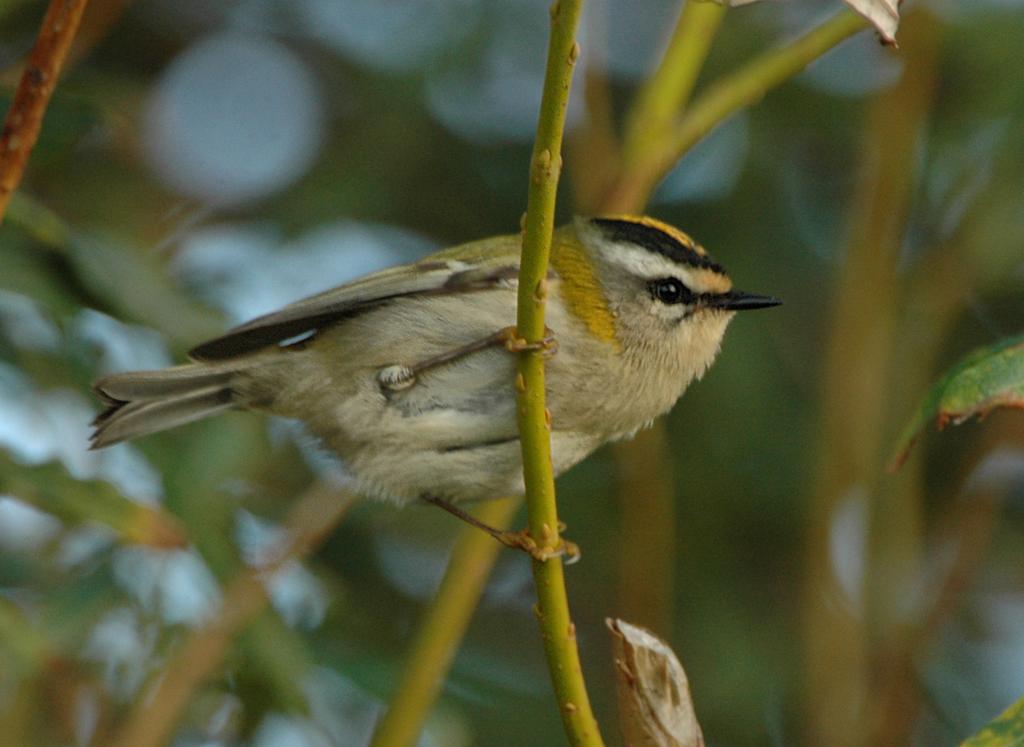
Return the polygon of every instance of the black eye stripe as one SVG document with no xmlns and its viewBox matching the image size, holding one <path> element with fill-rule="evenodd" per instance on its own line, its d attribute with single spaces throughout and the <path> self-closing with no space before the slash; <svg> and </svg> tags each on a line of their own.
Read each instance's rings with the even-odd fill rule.
<svg viewBox="0 0 1024 747">
<path fill-rule="evenodd" d="M 655 279 L 648 283 L 648 288 L 653 298 L 662 303 L 672 305 L 692 303 L 696 297 L 685 285 L 680 279 L 672 277 Z"/>
</svg>

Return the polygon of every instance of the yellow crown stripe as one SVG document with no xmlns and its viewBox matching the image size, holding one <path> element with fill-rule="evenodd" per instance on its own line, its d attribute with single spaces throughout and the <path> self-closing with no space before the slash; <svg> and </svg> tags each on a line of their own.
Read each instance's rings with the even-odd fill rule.
<svg viewBox="0 0 1024 747">
<path fill-rule="evenodd" d="M 684 245 L 690 247 L 701 256 L 707 256 L 706 250 L 686 233 L 671 225 L 649 216 L 639 216 L 628 214 L 615 214 L 598 216 L 603 219 L 631 222 L 663 232 Z"/>
</svg>

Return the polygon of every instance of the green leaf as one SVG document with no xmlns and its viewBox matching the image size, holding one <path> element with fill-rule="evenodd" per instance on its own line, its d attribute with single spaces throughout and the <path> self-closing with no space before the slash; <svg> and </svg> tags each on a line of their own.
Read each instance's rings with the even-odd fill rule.
<svg viewBox="0 0 1024 747">
<path fill-rule="evenodd" d="M 34 668 L 35 663 L 47 658 L 51 652 L 51 646 L 46 637 L 20 608 L 5 598 L 0 598 L 0 635 L 6 664 L 20 675 Z"/>
<path fill-rule="evenodd" d="M 1017 336 L 1002 341 L 993 346 L 976 351 L 952 368 L 931 388 L 914 417 L 900 436 L 896 453 L 890 465 L 890 472 L 898 469 L 906 459 L 920 432 L 930 421 L 935 420 L 940 430 L 950 422 L 957 425 L 974 416 L 983 416 L 996 407 L 1024 408 L 1024 336 Z"/>
<path fill-rule="evenodd" d="M 164 548 L 183 547 L 186 543 L 185 535 L 178 521 L 165 510 L 136 503 L 126 498 L 110 483 L 100 480 L 77 480 L 58 461 L 35 466 L 21 464 L 0 451 L 0 493 L 7 493 L 40 509 L 71 523 L 95 522 L 111 528 L 126 542 Z"/>
<path fill-rule="evenodd" d="M 1012 705 L 975 735 L 962 742 L 961 747 L 1024 747 L 1024 697 Z"/>
<path fill-rule="evenodd" d="M 9 207 L 8 218 L 35 240 L 66 258 L 81 285 L 120 316 L 148 325 L 163 332 L 179 345 L 190 346 L 196 341 L 214 336 L 223 331 L 223 322 L 218 314 L 206 308 L 187 295 L 168 275 L 163 258 L 156 254 L 128 246 L 115 238 L 75 229 L 54 211 L 23 193 L 15 193 Z"/>
<path fill-rule="evenodd" d="M 119 315 L 160 330 L 180 345 L 189 345 L 220 333 L 224 328 L 219 316 L 202 307 L 184 294 L 168 276 L 159 257 L 154 254 L 131 249 L 113 238 L 80 232 L 74 234 L 67 248 L 67 255 L 81 282 L 92 292 L 109 304 Z"/>
</svg>

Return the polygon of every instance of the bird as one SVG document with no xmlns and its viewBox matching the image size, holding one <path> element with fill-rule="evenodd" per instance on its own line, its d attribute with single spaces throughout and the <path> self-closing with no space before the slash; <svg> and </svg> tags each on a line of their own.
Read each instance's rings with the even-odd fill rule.
<svg viewBox="0 0 1024 747">
<path fill-rule="evenodd" d="M 303 421 L 328 449 L 339 457 L 359 494 L 400 504 L 433 503 L 489 532 L 506 544 L 523 547 L 524 540 L 479 523 L 461 507 L 470 502 L 524 493 L 522 462 L 516 416 L 516 352 L 526 347 L 514 336 L 521 235 L 513 233 L 474 241 L 440 251 L 411 263 L 387 269 L 298 301 L 236 327 L 190 350 L 189 362 L 161 370 L 116 373 L 99 379 L 93 387 L 107 407 L 93 421 L 91 448 L 101 448 L 234 409 L 253 410 Z M 551 460 L 557 477 L 605 443 L 629 438 L 671 408 L 693 381 L 702 377 L 717 356 L 727 327 L 736 312 L 779 305 L 777 298 L 734 290 L 726 270 L 684 231 L 646 215 L 581 216 L 553 231 L 546 312 L 546 404 L 551 416 Z"/>
</svg>

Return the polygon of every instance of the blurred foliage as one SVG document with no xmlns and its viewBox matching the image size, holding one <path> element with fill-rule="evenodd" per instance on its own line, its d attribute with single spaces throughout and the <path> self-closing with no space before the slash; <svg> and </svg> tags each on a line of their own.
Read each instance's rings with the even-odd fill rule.
<svg viewBox="0 0 1024 747">
<path fill-rule="evenodd" d="M 1024 699 L 1014 704 L 977 734 L 962 743 L 962 747 L 1015 747 L 1024 743 Z"/>
<path fill-rule="evenodd" d="M 1024 408 L 1024 339 L 1018 336 L 1004 340 L 994 346 L 977 351 L 948 371 L 928 392 L 920 408 L 899 439 L 896 467 L 903 462 L 921 430 L 929 422 L 935 420 L 940 429 L 950 422 L 957 425 L 975 416 L 984 417 L 992 408 L 1003 407 Z"/>
<path fill-rule="evenodd" d="M 0 230 L 0 728 L 11 745 L 107 744 L 188 636 L 216 619 L 226 589 L 275 542 L 300 496 L 339 479 L 338 468 L 290 424 L 234 413 L 101 452 L 86 452 L 92 379 L 113 370 L 164 365 L 239 318 L 439 246 L 515 229 L 521 214 L 545 48 L 545 2 L 332 0 L 92 1 L 17 200 Z M 1013 0 L 921 1 L 902 23 L 899 53 L 861 33 L 715 132 L 685 158 L 656 194 L 649 212 L 694 234 L 731 272 L 739 287 L 783 297 L 781 309 L 735 320 L 717 364 L 666 419 L 676 501 L 671 644 L 685 666 L 708 743 L 730 745 L 958 744 L 1024 693 L 1024 419 L 1009 409 L 923 442 L 896 476 L 884 475 L 885 463 L 932 381 L 969 351 L 1019 333 L 1024 311 L 1024 95 L 1012 62 L 1024 32 L 1024 5 Z M 266 582 L 271 606 L 229 646 L 220 672 L 192 695 L 174 745 L 364 744 L 404 660 L 415 627 L 440 580 L 456 526 L 438 511 L 360 503 L 310 557 L 277 570 Z M 561 744 L 532 611 L 533 591 L 525 559 L 505 553 L 472 622 L 422 744 Z M 622 542 L 610 454 L 605 449 L 559 480 L 560 508 L 584 557 L 566 573 L 588 685 L 602 724 L 614 720 L 614 676 L 604 624 L 621 600 L 614 579 L 634 548 Z M 664 45 L 680 8 L 674 0 L 590 3 L 583 25 L 583 66 L 605 90 L 615 125 Z M 812 25 L 839 3 L 801 0 L 729 10 L 696 89 Z M 9 97 L 45 5 L 25 0 L 0 5 L 4 95 Z M 824 697 L 858 728 L 812 737 L 808 704 Z M 885 108 L 905 105 L 899 147 L 886 148 Z M 582 135 L 588 117 L 580 86 L 570 107 L 570 138 Z M 583 186 L 566 177 L 558 210 L 566 221 Z M 827 622 L 830 646 L 811 658 L 808 630 Z M 566 156 L 599 164 L 609 155 L 598 149 Z"/>
</svg>

